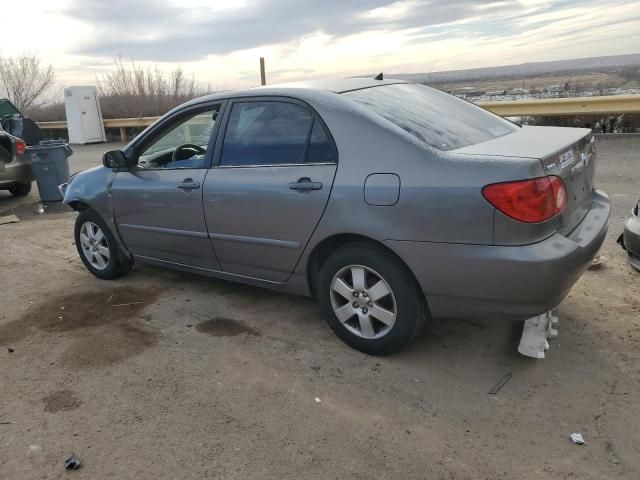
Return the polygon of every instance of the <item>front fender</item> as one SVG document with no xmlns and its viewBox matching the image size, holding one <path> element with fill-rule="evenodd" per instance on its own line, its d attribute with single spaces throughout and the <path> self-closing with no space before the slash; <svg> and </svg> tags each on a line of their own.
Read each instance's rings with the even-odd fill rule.
<svg viewBox="0 0 640 480">
<path fill-rule="evenodd" d="M 60 188 L 63 192 L 63 203 L 69 205 L 75 210 L 79 210 L 88 207 L 97 212 L 109 229 L 116 240 L 120 250 L 126 257 L 130 258 L 131 256 L 119 233 L 115 220 L 111 195 L 111 186 L 116 174 L 110 169 L 100 166 L 79 173 L 73 176 L 66 185 L 61 185 Z"/>
</svg>

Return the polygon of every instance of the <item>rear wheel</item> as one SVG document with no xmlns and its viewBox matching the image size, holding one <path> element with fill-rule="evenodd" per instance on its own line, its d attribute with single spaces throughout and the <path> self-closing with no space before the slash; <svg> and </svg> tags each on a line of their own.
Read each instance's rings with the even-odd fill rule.
<svg viewBox="0 0 640 480">
<path fill-rule="evenodd" d="M 87 209 L 80 212 L 76 219 L 74 232 L 76 246 L 79 254 L 87 269 L 98 278 L 105 279 L 114 279 L 127 273 L 133 265 L 133 261 L 125 257 L 119 250 L 115 239 L 104 222 L 94 210 Z"/>
<path fill-rule="evenodd" d="M 365 353 L 376 355 L 390 354 L 402 348 L 412 341 L 422 330 L 427 316 L 425 302 L 421 291 L 406 266 L 390 253 L 381 248 L 366 244 L 352 244 L 341 248 L 330 255 L 320 269 L 318 285 L 318 294 L 321 307 L 330 326 L 337 336 L 350 346 Z"/>
<path fill-rule="evenodd" d="M 25 196 L 29 194 L 31 190 L 31 183 L 15 183 L 17 184 L 13 184 L 9 189 L 9 192 L 14 196 L 20 197 L 21 196 Z"/>
</svg>

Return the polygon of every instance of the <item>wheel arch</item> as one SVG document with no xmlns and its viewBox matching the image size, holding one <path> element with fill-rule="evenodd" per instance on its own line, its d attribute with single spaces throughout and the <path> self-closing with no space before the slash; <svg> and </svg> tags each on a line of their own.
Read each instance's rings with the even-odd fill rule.
<svg viewBox="0 0 640 480">
<path fill-rule="evenodd" d="M 87 203 L 81 200 L 72 200 L 67 203 L 73 210 L 78 212 L 91 208 L 91 206 Z"/>
<path fill-rule="evenodd" d="M 307 280 L 310 294 L 316 299 L 317 291 L 317 278 L 324 260 L 334 251 L 347 245 L 357 243 L 362 244 L 366 244 L 384 251 L 392 255 L 399 262 L 404 266 L 411 275 L 423 297 L 426 305 L 426 299 L 418 281 L 412 270 L 406 263 L 397 253 L 381 242 L 361 234 L 343 233 L 330 236 L 315 245 L 307 261 Z"/>
</svg>

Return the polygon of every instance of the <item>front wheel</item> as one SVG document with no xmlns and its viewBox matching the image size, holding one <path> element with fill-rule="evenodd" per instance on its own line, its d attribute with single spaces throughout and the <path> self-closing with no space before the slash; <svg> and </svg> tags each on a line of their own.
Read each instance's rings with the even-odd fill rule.
<svg viewBox="0 0 640 480">
<path fill-rule="evenodd" d="M 104 222 L 94 210 L 87 209 L 80 212 L 76 219 L 74 233 L 77 250 L 86 268 L 97 277 L 103 279 L 114 279 L 127 273 L 131 268 L 133 261 L 125 257 L 119 251 L 115 238 Z"/>
<path fill-rule="evenodd" d="M 318 295 L 321 307 L 330 326 L 336 335 L 353 348 L 368 354 L 377 355 L 386 355 L 399 350 L 408 344 L 421 332 L 427 317 L 426 305 L 421 291 L 412 275 L 405 265 L 388 251 L 368 244 L 351 244 L 339 249 L 329 256 L 320 269 L 318 285 Z"/>
</svg>

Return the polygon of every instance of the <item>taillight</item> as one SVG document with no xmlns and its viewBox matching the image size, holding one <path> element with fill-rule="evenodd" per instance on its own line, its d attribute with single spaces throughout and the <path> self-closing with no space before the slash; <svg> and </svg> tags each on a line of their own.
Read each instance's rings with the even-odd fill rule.
<svg viewBox="0 0 640 480">
<path fill-rule="evenodd" d="M 16 155 L 23 155 L 26 151 L 27 146 L 26 143 L 21 140 L 15 140 L 15 147 Z"/>
<path fill-rule="evenodd" d="M 492 184 L 485 186 L 482 191 L 483 196 L 498 210 L 509 217 L 525 223 L 536 223 L 548 220 L 562 212 L 566 206 L 566 189 L 563 180 L 556 176 L 550 176 L 526 180 Z"/>
</svg>

